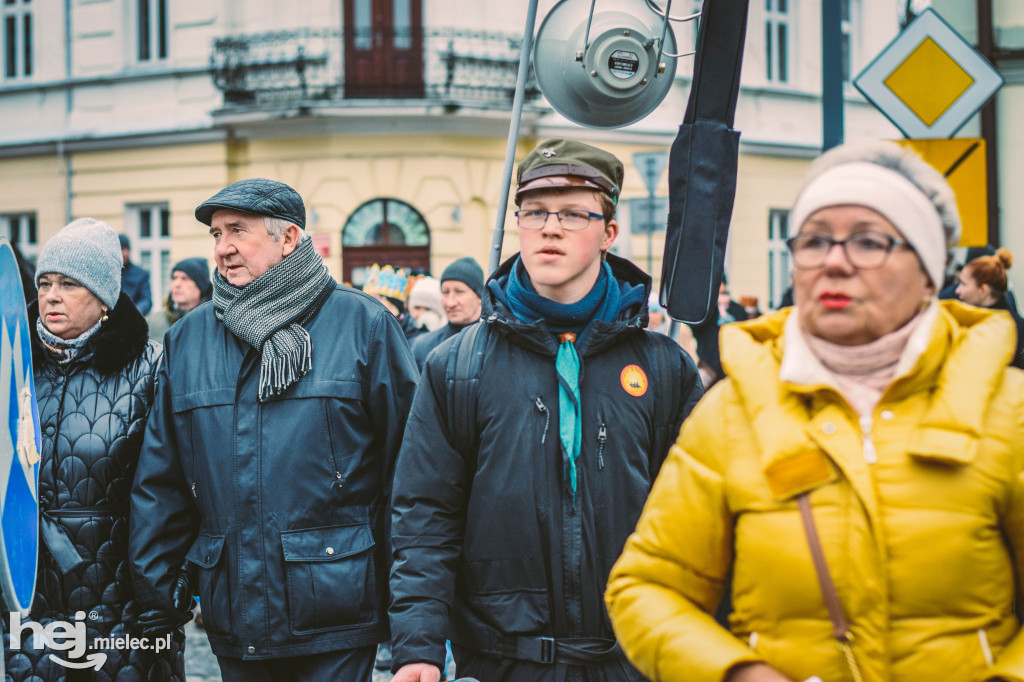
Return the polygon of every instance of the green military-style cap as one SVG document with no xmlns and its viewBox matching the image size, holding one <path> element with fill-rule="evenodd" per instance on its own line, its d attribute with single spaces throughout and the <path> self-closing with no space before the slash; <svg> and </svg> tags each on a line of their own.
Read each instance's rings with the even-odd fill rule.
<svg viewBox="0 0 1024 682">
<path fill-rule="evenodd" d="M 553 138 L 543 142 L 522 161 L 518 168 L 515 202 L 520 205 L 522 195 L 526 192 L 539 189 L 566 187 L 588 188 L 603 192 L 616 202 L 620 193 L 624 174 L 623 164 L 613 155 L 605 151 L 571 139 Z"/>
</svg>

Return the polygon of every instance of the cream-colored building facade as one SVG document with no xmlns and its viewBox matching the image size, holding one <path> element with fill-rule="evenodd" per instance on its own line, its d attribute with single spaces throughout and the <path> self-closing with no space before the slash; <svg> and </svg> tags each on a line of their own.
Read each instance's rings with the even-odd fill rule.
<svg viewBox="0 0 1024 682">
<path fill-rule="evenodd" d="M 153 273 L 155 299 L 165 298 L 170 266 L 181 258 L 213 254 L 206 227 L 193 219 L 194 207 L 226 184 L 245 177 L 271 177 L 292 184 L 307 201 L 307 225 L 334 276 L 358 282 L 369 258 L 412 258 L 437 274 L 455 258 L 470 254 L 486 267 L 499 198 L 515 71 L 528 0 L 309 0 L 300 4 L 256 0 L 20 0 L 0 6 L 0 19 L 13 29 L 0 32 L 0 227 L 30 255 L 70 218 L 100 217 L 133 238 L 133 258 Z M 742 132 L 737 196 L 726 263 L 733 295 L 756 294 L 763 308 L 775 302 L 786 286 L 786 215 L 808 163 L 821 149 L 820 0 L 760 0 L 751 3 L 736 128 Z M 664 231 L 649 236 L 633 230 L 630 201 L 647 197 L 646 185 L 631 160 L 634 152 L 667 151 L 684 114 L 692 63 L 682 57 L 669 96 L 649 117 L 622 129 L 585 129 L 559 116 L 537 92 L 527 100 L 517 158 L 548 136 L 574 136 L 607 148 L 626 162 L 626 181 L 618 213 L 623 233 L 617 248 L 659 278 Z M 855 74 L 898 33 L 898 0 L 844 0 L 848 70 Z M 851 87 L 846 88 L 846 138 L 899 136 L 895 128 Z M 516 226 L 509 210 L 502 258 L 516 251 Z M 687 50 L 694 37 L 694 24 L 676 25 L 677 41 Z M 700 2 L 676 2 L 673 14 L 699 9 Z M 557 2 L 543 0 L 538 24 Z M 629 11 L 643 11 L 645 0 L 630 0 Z M 667 196 L 667 173 L 655 193 Z"/>
</svg>

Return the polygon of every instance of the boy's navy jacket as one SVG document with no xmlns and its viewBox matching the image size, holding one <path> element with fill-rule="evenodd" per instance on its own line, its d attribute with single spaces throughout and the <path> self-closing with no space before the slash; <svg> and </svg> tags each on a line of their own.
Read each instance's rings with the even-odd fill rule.
<svg viewBox="0 0 1024 682">
<path fill-rule="evenodd" d="M 391 580 L 394 669 L 411 662 L 442 664 L 447 636 L 463 657 L 458 664 L 480 679 L 556 680 L 559 666 L 482 656 L 480 652 L 508 635 L 614 639 L 602 600 L 607 577 L 639 516 L 654 479 L 685 418 L 703 392 L 694 363 L 671 338 L 645 329 L 650 278 L 628 261 L 608 255 L 617 283 L 643 287 L 643 296 L 630 296 L 615 322 L 593 322 L 578 344 L 583 435 L 575 503 L 565 479 L 559 438 L 558 387 L 555 365 L 558 341 L 543 322 L 529 324 L 516 319 L 489 287 L 480 324 L 488 325 L 473 427 L 478 446 L 473 453 L 458 452 L 449 428 L 447 367 L 456 335 L 430 353 L 415 398 L 397 465 L 393 493 L 393 567 Z M 588 680 L 642 680 L 621 655 L 588 670 Z M 654 407 L 657 397 L 666 393 L 652 385 L 665 370 L 678 382 L 676 405 Z M 493 277 L 501 283 L 513 267 L 514 257 L 502 265 Z M 659 357 L 673 359 L 672 368 L 655 368 Z"/>
</svg>

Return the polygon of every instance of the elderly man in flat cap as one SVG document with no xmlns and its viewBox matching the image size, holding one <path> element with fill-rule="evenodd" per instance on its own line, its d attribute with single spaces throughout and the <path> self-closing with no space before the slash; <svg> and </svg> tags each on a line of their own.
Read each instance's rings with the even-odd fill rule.
<svg viewBox="0 0 1024 682">
<path fill-rule="evenodd" d="M 654 479 L 687 414 L 703 392 L 694 364 L 673 339 L 646 330 L 651 279 L 632 264 L 607 253 L 618 233 L 615 211 L 624 167 L 611 153 L 571 140 L 554 139 L 543 143 L 520 164 L 516 197 L 520 253 L 504 263 L 491 278 L 484 292 L 482 319 L 439 345 L 427 358 L 397 464 L 393 493 L 392 647 L 396 682 L 437 682 L 444 659 L 446 636 L 451 640 L 459 674 L 485 681 L 524 682 L 631 682 L 644 679 L 626 660 L 612 633 L 603 601 L 606 579 L 640 513 Z"/>
<path fill-rule="evenodd" d="M 163 612 L 172 623 L 189 578 L 196 578 L 206 630 L 225 681 L 330 680 L 369 682 L 377 643 L 388 638 L 385 515 L 393 468 L 418 371 L 397 320 L 373 297 L 334 282 L 304 230 L 305 208 L 295 189 L 274 180 L 249 178 L 226 187 L 196 209 L 196 218 L 209 226 L 214 249 L 213 305 L 199 307 L 171 328 L 165 338 L 165 356 L 132 495 L 131 560 L 135 592 L 150 609 Z"/>
</svg>

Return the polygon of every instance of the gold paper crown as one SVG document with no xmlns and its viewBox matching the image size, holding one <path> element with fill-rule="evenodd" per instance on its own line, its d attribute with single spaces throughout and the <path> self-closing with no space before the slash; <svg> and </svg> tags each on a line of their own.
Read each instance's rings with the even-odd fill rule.
<svg viewBox="0 0 1024 682">
<path fill-rule="evenodd" d="M 407 295 L 408 274 L 406 270 L 400 268 L 396 270 L 389 265 L 385 265 L 382 269 L 378 264 L 374 264 L 370 269 L 362 291 L 370 294 L 383 296 L 396 299 L 403 302 L 407 301 Z"/>
</svg>

